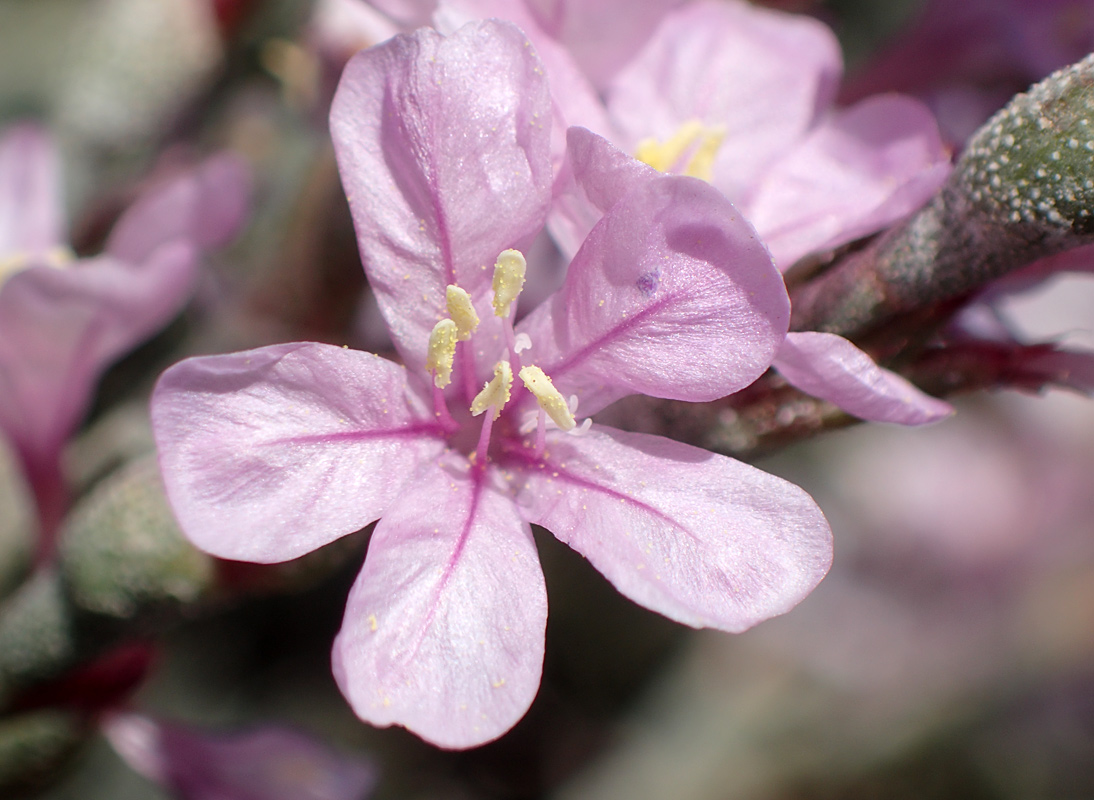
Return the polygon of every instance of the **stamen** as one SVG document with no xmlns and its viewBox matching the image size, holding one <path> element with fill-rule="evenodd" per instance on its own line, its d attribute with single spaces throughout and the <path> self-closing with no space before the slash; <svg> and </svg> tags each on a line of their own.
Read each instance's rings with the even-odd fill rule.
<svg viewBox="0 0 1094 800">
<path fill-rule="evenodd" d="M 511 388 L 513 381 L 512 371 L 508 362 L 504 360 L 498 362 L 495 366 L 493 379 L 487 382 L 479 393 L 472 401 L 470 409 L 473 416 L 478 416 L 489 408 L 493 409 L 492 419 L 497 419 L 505 405 L 511 397 Z"/>
<path fill-rule="evenodd" d="M 518 297 L 525 283 L 526 261 L 522 253 L 513 249 L 509 249 L 502 252 L 497 259 L 493 276 L 492 286 L 494 293 L 493 305 L 496 316 L 505 318 L 510 315 L 511 305 Z"/>
<path fill-rule="evenodd" d="M 452 417 L 447 407 L 444 395 L 443 389 L 436 386 L 433 386 L 434 415 L 443 427 L 453 432 L 458 429 L 458 425 Z"/>
<path fill-rule="evenodd" d="M 472 470 L 480 472 L 484 470 L 488 460 L 489 446 L 489 442 L 493 424 L 495 419 L 494 415 L 488 415 L 484 418 L 478 443 L 475 451 L 470 457 L 472 464 Z"/>
<path fill-rule="evenodd" d="M 44 261 L 49 266 L 57 268 L 65 268 L 76 260 L 76 254 L 68 247 L 63 245 L 59 245 L 49 249 L 44 255 Z"/>
<path fill-rule="evenodd" d="M 536 398 L 539 405 L 559 428 L 564 431 L 572 430 L 577 425 L 573 415 L 569 410 L 566 400 L 554 386 L 550 379 L 538 366 L 531 365 L 522 368 L 519 373 L 519 377 Z"/>
<path fill-rule="evenodd" d="M 467 341 L 478 327 L 480 320 L 474 308 L 471 298 L 467 292 L 454 284 L 449 284 L 446 289 L 446 296 L 447 310 L 450 317 L 455 323 L 457 328 L 457 340 L 462 341 Z"/>
<path fill-rule="evenodd" d="M 663 143 L 652 137 L 639 142 L 635 151 L 635 158 L 662 172 L 678 171 L 709 182 L 712 178 L 713 162 L 725 136 L 725 126 L 706 127 L 698 120 L 689 120 L 682 125 L 675 134 Z M 694 147 L 690 158 L 683 164 L 685 156 Z"/>
<path fill-rule="evenodd" d="M 675 134 L 663 143 L 653 137 L 644 139 L 639 142 L 635 151 L 635 158 L 662 172 L 668 172 L 674 167 L 686 151 L 703 132 L 703 125 L 697 120 L 690 120 L 681 125 Z"/>
<path fill-rule="evenodd" d="M 443 388 L 451 384 L 451 376 L 457 341 L 458 331 L 456 323 L 452 320 L 447 318 L 439 321 L 434 327 L 430 335 L 427 351 L 426 369 L 434 373 L 434 383 L 437 388 Z"/>
<path fill-rule="evenodd" d="M 535 454 L 537 458 L 543 455 L 545 448 L 546 426 L 546 413 L 544 409 L 540 408 L 537 414 L 536 421 L 536 429 Z"/>
<path fill-rule="evenodd" d="M 706 130 L 700 143 L 686 167 L 685 174 L 709 182 L 713 179 L 713 163 L 726 133 L 724 126 Z"/>
<path fill-rule="evenodd" d="M 0 280 L 34 265 L 42 265 L 60 269 L 66 267 L 76 259 L 74 252 L 66 246 L 58 245 L 47 250 L 41 251 L 17 251 L 0 258 Z"/>
</svg>

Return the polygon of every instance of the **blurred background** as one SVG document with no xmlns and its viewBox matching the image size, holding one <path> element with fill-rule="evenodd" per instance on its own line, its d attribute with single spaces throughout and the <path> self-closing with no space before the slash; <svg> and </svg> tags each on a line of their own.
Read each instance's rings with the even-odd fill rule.
<svg viewBox="0 0 1094 800">
<path fill-rule="evenodd" d="M 306 734 L 335 756 L 376 770 L 375 798 L 641 798 L 785 800 L 936 798 L 1019 800 L 1094 797 L 1094 402 L 1062 391 L 1039 396 L 1002 392 L 959 398 L 955 417 L 925 430 L 862 425 L 792 447 L 758 464 L 813 493 L 835 529 L 835 564 L 822 585 L 794 611 L 740 636 L 688 630 L 623 600 L 582 558 L 537 530 L 550 601 L 544 684 L 528 716 L 500 741 L 467 753 L 440 752 L 400 729 L 377 730 L 355 720 L 330 677 L 329 652 L 368 534 L 351 537 L 317 568 L 236 601 L 187 606 L 159 619 L 123 706 L 206 732 L 230 732 L 277 724 Z M 176 321 L 109 371 L 65 463 L 73 481 L 89 497 L 117 485 L 119 470 L 152 451 L 146 401 L 158 372 L 184 356 L 304 339 L 385 351 L 382 329 L 368 295 L 325 126 L 327 106 L 344 59 L 383 29 L 357 19 L 353 2 L 283 0 L 0 0 L 0 126 L 29 117 L 47 124 L 60 142 L 71 241 L 77 254 L 95 253 L 120 213 L 151 176 L 225 149 L 241 155 L 254 171 L 251 220 L 232 246 L 208 256 L 194 301 Z M 955 153 L 970 133 L 1016 91 L 1094 49 L 1094 3 L 1056 0 L 787 0 L 767 5 L 820 17 L 839 34 L 847 61 L 844 101 L 891 89 L 915 94 L 932 106 Z M 114 800 L 212 796 L 137 774 L 100 735 L 90 732 L 44 768 L 29 796 Z M 1060 278 L 1005 301 L 1003 315 L 1032 339 L 1061 336 L 1066 344 L 1094 346 L 1094 282 L 1084 276 Z M 0 491 L 0 585 L 9 597 L 24 575 L 33 527 L 25 489 L 10 466 Z M 364 794 L 325 784 L 317 760 L 309 797 L 339 800 Z M 0 744 L 24 764 L 38 756 L 10 740 Z"/>
</svg>

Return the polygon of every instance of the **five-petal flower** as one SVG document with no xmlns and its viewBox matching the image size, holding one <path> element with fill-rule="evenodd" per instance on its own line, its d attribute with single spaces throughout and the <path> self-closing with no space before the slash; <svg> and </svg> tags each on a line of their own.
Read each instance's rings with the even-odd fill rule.
<svg viewBox="0 0 1094 800">
<path fill-rule="evenodd" d="M 711 400 L 742 388 L 765 371 L 785 337 L 789 308 L 782 280 L 752 229 L 716 189 L 692 177 L 659 175 L 620 195 L 576 252 L 562 289 L 514 328 L 507 296 L 519 290 L 520 252 L 543 224 L 551 198 L 550 103 L 543 66 L 523 34 L 510 24 L 491 21 L 466 26 L 448 38 L 424 29 L 359 54 L 348 65 L 332 109 L 332 133 L 368 276 L 404 365 L 330 345 L 299 343 L 185 361 L 165 372 L 153 396 L 153 419 L 167 491 L 183 529 L 198 546 L 222 557 L 273 563 L 297 556 L 379 519 L 334 647 L 334 676 L 358 715 L 377 725 L 401 724 L 445 748 L 475 746 L 503 734 L 526 712 L 540 681 L 547 606 L 531 525 L 542 525 L 580 552 L 627 597 L 684 624 L 739 631 L 792 607 L 819 582 L 830 562 L 830 530 L 818 508 L 801 489 L 744 464 L 669 440 L 576 422 L 635 391 L 678 400 Z"/>
</svg>

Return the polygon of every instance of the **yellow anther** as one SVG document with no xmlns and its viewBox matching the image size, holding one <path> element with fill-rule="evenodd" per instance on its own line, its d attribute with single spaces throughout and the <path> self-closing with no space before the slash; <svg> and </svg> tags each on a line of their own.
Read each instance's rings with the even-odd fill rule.
<svg viewBox="0 0 1094 800">
<path fill-rule="evenodd" d="M 713 179 L 713 164 L 726 132 L 724 126 L 706 130 L 699 144 L 688 163 L 684 174 L 709 182 Z"/>
<path fill-rule="evenodd" d="M 511 388 L 513 381 L 512 371 L 508 361 L 499 361 L 495 366 L 493 379 L 487 382 L 479 393 L 472 401 L 470 409 L 473 416 L 478 416 L 489 408 L 493 407 L 493 418 L 497 419 L 505 405 L 511 397 Z"/>
<path fill-rule="evenodd" d="M 561 430 L 570 432 L 576 425 L 576 421 L 568 406 L 567 402 L 554 386 L 550 379 L 538 366 L 531 365 L 521 368 L 519 376 L 524 384 L 535 397 L 539 405 Z"/>
<path fill-rule="evenodd" d="M 458 328 L 454 321 L 446 318 L 439 321 L 434 327 L 429 338 L 426 363 L 426 368 L 434 373 L 434 383 L 437 388 L 445 388 L 451 381 L 451 375 L 458 338 Z"/>
<path fill-rule="evenodd" d="M 474 308 L 471 298 L 467 292 L 454 284 L 449 284 L 446 289 L 446 296 L 447 310 L 450 317 L 455 323 L 457 327 L 457 338 L 461 341 L 469 340 L 479 324 L 480 320 Z"/>
<path fill-rule="evenodd" d="M 672 169 L 682 157 L 684 153 L 703 134 L 703 125 L 697 120 L 689 120 L 678 129 L 675 134 L 663 143 L 652 137 L 644 139 L 638 143 L 635 153 L 637 159 L 662 172 L 666 172 Z"/>
<path fill-rule="evenodd" d="M 497 259 L 493 276 L 492 286 L 494 293 L 493 305 L 496 315 L 503 318 L 509 316 L 511 304 L 517 299 L 525 283 L 526 262 L 525 258 L 521 252 L 513 249 L 509 249 L 502 252 Z"/>
<path fill-rule="evenodd" d="M 74 261 L 76 257 L 70 248 L 59 245 L 43 251 L 17 251 L 0 258 L 0 280 L 34 265 L 40 265 L 58 268 L 64 268 Z"/>
<path fill-rule="evenodd" d="M 76 255 L 70 248 L 62 245 L 58 245 L 51 248 L 43 253 L 43 260 L 46 265 L 57 268 L 62 268 L 66 267 L 76 260 Z"/>
<path fill-rule="evenodd" d="M 640 141 L 636 147 L 635 158 L 662 172 L 681 171 L 685 174 L 709 181 L 712 176 L 712 167 L 714 159 L 725 135 L 724 127 L 707 128 L 699 120 L 690 120 L 682 125 L 675 134 L 663 143 L 652 137 Z M 681 170 L 676 170 L 690 149 L 693 153 Z"/>
</svg>

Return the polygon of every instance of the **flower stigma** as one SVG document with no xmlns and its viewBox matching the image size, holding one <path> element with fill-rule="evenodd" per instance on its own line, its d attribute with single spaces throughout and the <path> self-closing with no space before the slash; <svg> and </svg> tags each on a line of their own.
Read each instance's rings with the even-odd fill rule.
<svg viewBox="0 0 1094 800">
<path fill-rule="evenodd" d="M 713 176 L 713 162 L 726 134 L 725 126 L 704 126 L 698 119 L 685 122 L 668 140 L 662 142 L 653 137 L 641 140 L 635 148 L 635 158 L 662 172 L 677 172 L 709 182 Z M 684 169 L 676 169 L 682 162 Z"/>
</svg>

